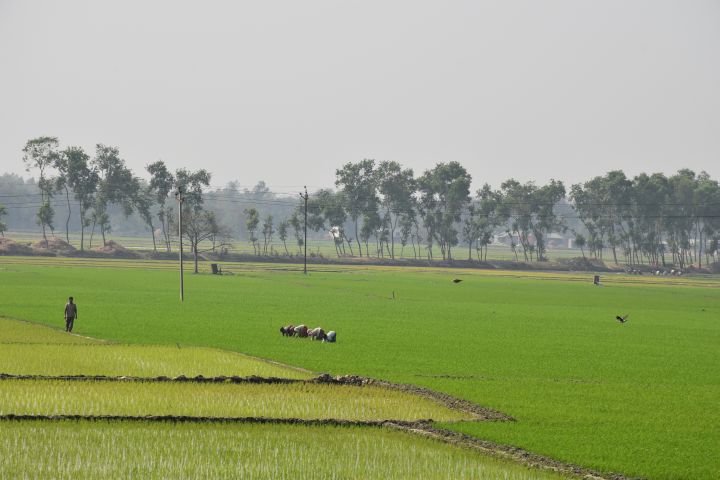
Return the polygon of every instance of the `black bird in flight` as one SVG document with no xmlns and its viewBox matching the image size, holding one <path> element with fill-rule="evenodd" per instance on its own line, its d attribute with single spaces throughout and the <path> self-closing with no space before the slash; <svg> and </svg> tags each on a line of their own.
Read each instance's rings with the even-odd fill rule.
<svg viewBox="0 0 720 480">
<path fill-rule="evenodd" d="M 452 282 L 457 284 L 458 283 L 463 282 L 461 281 L 463 280 L 456 278 L 452 280 Z"/>
<path fill-rule="evenodd" d="M 629 314 L 627 314 L 623 316 L 616 316 L 616 318 L 620 323 L 624 323 L 626 322 L 628 317 L 629 317 Z"/>
</svg>

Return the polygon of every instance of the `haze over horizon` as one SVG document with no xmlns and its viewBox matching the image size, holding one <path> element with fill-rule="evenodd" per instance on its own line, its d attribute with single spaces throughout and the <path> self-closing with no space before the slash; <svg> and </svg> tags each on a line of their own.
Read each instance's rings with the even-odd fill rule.
<svg viewBox="0 0 720 480">
<path fill-rule="evenodd" d="M 542 182 L 554 177 L 571 184 L 619 168 L 632 176 L 642 171 L 672 173 L 683 167 L 720 176 L 720 3 L 713 1 L 592 1 L 344 2 L 174 2 L 38 1 L 0 0 L 0 172 L 25 173 L 21 150 L 28 139 L 43 135 L 58 136 L 63 146 L 81 145 L 92 155 L 96 142 L 116 146 L 136 174 L 145 177 L 144 165 L 162 158 L 172 168 L 208 168 L 218 186 L 234 179 L 247 186 L 263 179 L 275 190 L 334 185 L 336 167 L 363 159 L 395 160 L 419 173 L 438 162 L 459 161 L 472 173 L 475 189 L 486 182 L 496 185 L 509 177 Z"/>
</svg>

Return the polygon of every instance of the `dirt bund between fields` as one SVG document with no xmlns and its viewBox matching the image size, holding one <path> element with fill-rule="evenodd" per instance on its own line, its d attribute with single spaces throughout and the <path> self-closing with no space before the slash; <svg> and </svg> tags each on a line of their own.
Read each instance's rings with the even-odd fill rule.
<svg viewBox="0 0 720 480">
<path fill-rule="evenodd" d="M 202 376 L 188 377 L 184 376 L 172 377 L 163 376 L 153 377 L 84 375 L 49 376 L 41 375 L 16 375 L 0 373 L 0 380 L 46 380 L 69 381 L 146 382 L 236 384 L 319 384 L 345 386 L 371 386 L 404 392 L 433 400 L 451 409 L 470 414 L 475 421 L 515 421 L 512 417 L 501 412 L 487 408 L 469 401 L 422 387 L 412 385 L 395 383 L 361 376 L 339 376 L 333 377 L 328 374 L 323 374 L 311 379 L 292 379 L 273 377 L 246 376 L 226 376 L 208 377 Z"/>
<path fill-rule="evenodd" d="M 493 457 L 521 464 L 531 468 L 541 469 L 588 480 L 640 480 L 639 477 L 629 477 L 619 474 L 605 474 L 569 463 L 561 462 L 545 456 L 534 454 L 523 449 L 479 439 L 468 435 L 434 427 L 430 420 L 407 421 L 387 420 L 370 420 L 366 421 L 354 420 L 328 419 L 275 418 L 265 417 L 209 417 L 187 416 L 130 416 L 96 415 L 89 416 L 79 415 L 25 415 L 7 414 L 0 416 L 0 421 L 79 421 L 102 422 L 148 422 L 212 424 L 266 424 L 306 426 L 324 426 L 386 428 L 431 439 L 463 448 L 468 448 Z"/>
</svg>

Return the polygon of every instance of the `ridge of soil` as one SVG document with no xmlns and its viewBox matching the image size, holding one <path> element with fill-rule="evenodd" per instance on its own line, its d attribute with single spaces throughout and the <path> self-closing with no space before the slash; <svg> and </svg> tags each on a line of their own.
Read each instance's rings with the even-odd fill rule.
<svg viewBox="0 0 720 480">
<path fill-rule="evenodd" d="M 447 443 L 480 451 L 488 455 L 513 461 L 529 467 L 542 469 L 570 475 L 588 480 L 642 480 L 642 477 L 630 477 L 616 473 L 602 473 L 595 470 L 560 461 L 541 455 L 535 454 L 521 448 L 492 442 L 461 433 L 435 427 L 430 424 L 422 422 L 415 422 L 408 425 L 407 422 L 395 425 L 394 422 L 385 422 L 385 427 L 393 428 L 413 434 L 431 438 Z"/>
<path fill-rule="evenodd" d="M 440 392 L 423 387 L 407 384 L 396 383 L 367 377 L 355 376 L 344 376 L 332 377 L 327 374 L 323 374 L 313 380 L 319 383 L 329 383 L 351 385 L 372 385 L 413 394 L 434 400 L 444 405 L 449 408 L 471 414 L 479 420 L 492 421 L 515 421 L 514 418 L 502 412 L 491 409 L 466 400 L 462 399 Z"/>
</svg>

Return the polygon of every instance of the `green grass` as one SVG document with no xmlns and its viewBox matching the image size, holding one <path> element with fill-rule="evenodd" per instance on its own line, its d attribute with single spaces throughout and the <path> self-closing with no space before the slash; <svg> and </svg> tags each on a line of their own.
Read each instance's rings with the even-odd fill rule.
<svg viewBox="0 0 720 480">
<path fill-rule="evenodd" d="M 406 269 L 329 267 L 305 277 L 292 270 L 238 265 L 234 276 L 187 275 L 185 304 L 177 300 L 177 274 L 171 271 L 124 268 L 129 262 L 111 263 L 117 268 L 98 268 L 75 260 L 73 267 L 58 261 L 55 267 L 0 263 L 0 314 L 57 325 L 64 298 L 72 294 L 78 300 L 81 316 L 75 327 L 78 333 L 129 343 L 200 345 L 240 351 L 317 371 L 360 374 L 431 387 L 509 413 L 518 422 L 458 424 L 451 428 L 593 468 L 653 478 L 715 479 L 720 466 L 716 448 L 720 443 L 720 369 L 720 284 L 715 277 L 698 281 L 692 279 L 603 276 L 604 287 L 593 287 L 589 274 L 568 275 Z M 304 323 L 338 331 L 337 345 L 281 337 L 276 328 L 287 323 Z M 628 324 L 615 323 L 614 315 L 630 313 Z M 454 276 L 466 280 L 457 286 L 449 281 Z"/>
<path fill-rule="evenodd" d="M 71 345 L 65 344 L 49 345 L 4 344 L 0 346 L 0 373 L 20 375 L 93 375 L 151 377 L 163 376 L 174 377 L 182 375 L 189 376 L 253 376 L 303 379 L 313 377 L 311 373 L 253 358 L 241 354 L 200 347 L 153 346 L 135 345 Z"/>
<path fill-rule="evenodd" d="M 87 337 L 67 333 L 45 326 L 0 317 L 0 373 L 19 375 L 43 375 L 48 376 L 79 375 L 132 376 L 140 377 L 175 376 L 254 376 L 303 379 L 312 377 L 310 373 L 237 353 L 201 347 L 162 346 L 152 345 L 124 345 L 107 343 Z"/>
<path fill-rule="evenodd" d="M 101 340 L 89 338 L 77 335 L 69 334 L 59 328 L 49 328 L 45 325 L 42 325 L 0 317 L 0 343 L 6 344 L 11 343 L 58 344 L 90 344 L 105 343 Z"/>
<path fill-rule="evenodd" d="M 562 478 L 557 475 L 486 457 L 469 450 L 454 447 L 428 439 L 382 429 L 352 427 L 228 424 L 156 424 L 113 422 L 5 422 L 0 432 L 0 478 L 24 478 L 31 473 L 39 478 L 74 479 L 112 478 L 117 479 L 216 478 L 335 479 L 394 479 L 417 478 L 429 479 L 546 480 Z"/>
<path fill-rule="evenodd" d="M 74 381 L 42 380 L 0 380 L 0 415 L 14 414 L 25 415 L 71 415 L 94 416 L 104 415 L 135 416 L 157 415 L 227 417 L 251 417 L 362 420 L 407 420 L 434 419 L 440 421 L 457 421 L 469 419 L 469 415 L 450 409 L 435 401 L 408 393 L 378 387 L 318 384 L 221 384 L 209 383 Z"/>
</svg>

